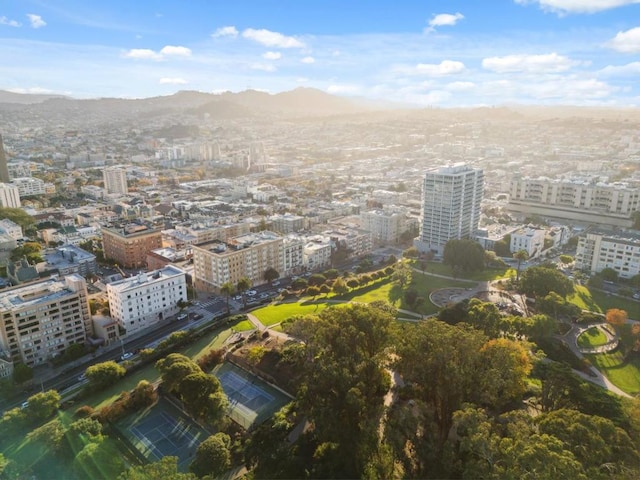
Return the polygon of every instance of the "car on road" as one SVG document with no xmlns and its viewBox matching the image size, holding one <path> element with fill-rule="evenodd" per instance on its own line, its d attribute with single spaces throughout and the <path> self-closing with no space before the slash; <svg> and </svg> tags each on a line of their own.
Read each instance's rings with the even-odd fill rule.
<svg viewBox="0 0 640 480">
<path fill-rule="evenodd" d="M 177 320 L 180 321 L 185 319 L 189 316 L 188 315 L 187 313 L 182 313 L 177 316 Z"/>
<path fill-rule="evenodd" d="M 265 299 L 270 297 L 269 296 L 267 293 L 263 293 L 259 295 L 260 300 L 261 299 Z"/>
<path fill-rule="evenodd" d="M 122 361 L 130 359 L 132 356 L 133 358 L 133 353 L 129 352 L 128 352 L 121 354 L 120 358 Z"/>
<path fill-rule="evenodd" d="M 257 293 L 257 291 L 255 290 L 249 290 L 247 293 L 247 295 L 251 296 L 255 296 Z"/>
<path fill-rule="evenodd" d="M 81 374 L 78 378 L 78 381 L 81 382 L 86 381 L 84 380 L 88 380 L 87 379 L 86 373 Z"/>
<path fill-rule="evenodd" d="M 278 286 L 280 285 L 280 281 L 275 281 L 273 282 L 272 283 L 273 286 Z"/>
</svg>

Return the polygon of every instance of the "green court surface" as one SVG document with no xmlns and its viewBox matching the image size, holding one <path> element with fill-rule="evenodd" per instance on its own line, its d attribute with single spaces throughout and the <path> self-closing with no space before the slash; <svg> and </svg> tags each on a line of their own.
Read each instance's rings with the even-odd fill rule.
<svg viewBox="0 0 640 480">
<path fill-rule="evenodd" d="M 226 362 L 216 368 L 213 372 L 220 381 L 221 385 L 229 400 L 229 409 L 228 416 L 246 429 L 249 429 L 258 425 L 266 420 L 283 406 L 291 401 L 290 397 L 247 371 L 228 362 Z"/>
<path fill-rule="evenodd" d="M 161 397 L 157 404 L 150 409 L 141 414 L 137 413 L 117 423 L 116 427 L 121 435 L 150 462 L 155 462 L 166 456 L 178 456 L 178 466 L 181 471 L 186 471 L 191 461 L 199 444 L 209 436 L 208 432 L 192 420 L 167 400 Z"/>
</svg>

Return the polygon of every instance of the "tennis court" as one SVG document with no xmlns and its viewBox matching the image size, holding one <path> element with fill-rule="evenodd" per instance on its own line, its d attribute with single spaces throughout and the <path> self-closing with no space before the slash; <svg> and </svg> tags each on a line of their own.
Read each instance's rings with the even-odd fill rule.
<svg viewBox="0 0 640 480">
<path fill-rule="evenodd" d="M 223 389 L 229 400 L 229 416 L 245 428 L 249 428 L 262 422 L 291 400 L 285 394 L 272 387 L 258 377 L 246 371 L 227 362 L 217 368 L 214 373 L 218 377 Z"/>
<path fill-rule="evenodd" d="M 134 423 L 125 428 L 126 435 L 136 448 L 150 461 L 157 461 L 165 456 L 178 456 L 178 464 L 181 470 L 185 469 L 192 459 L 198 445 L 208 437 L 207 433 L 165 400 L 161 400 L 155 407 L 142 417 L 135 418 Z"/>
</svg>

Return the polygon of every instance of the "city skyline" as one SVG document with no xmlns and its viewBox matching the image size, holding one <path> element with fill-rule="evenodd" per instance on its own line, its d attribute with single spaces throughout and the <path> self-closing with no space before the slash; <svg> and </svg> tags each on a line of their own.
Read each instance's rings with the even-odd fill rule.
<svg viewBox="0 0 640 480">
<path fill-rule="evenodd" d="M 640 5 L 637 0 L 502 0 L 485 4 L 463 0 L 446 2 L 362 2 L 247 2 L 220 5 L 212 2 L 191 2 L 188 9 L 165 0 L 137 5 L 118 1 L 97 6 L 75 1 L 60 1 L 50 6 L 37 1 L 5 2 L 0 9 L 0 79 L 0 89 L 21 93 L 55 93 L 81 98 L 100 97 L 122 97 L 133 98 L 168 95 L 180 90 L 197 90 L 209 92 L 240 91 L 250 88 L 276 93 L 302 86 L 316 88 L 334 94 L 385 100 L 415 105 L 444 107 L 513 104 L 631 106 L 640 104 L 640 91 L 633 81 L 640 68 Z"/>
</svg>

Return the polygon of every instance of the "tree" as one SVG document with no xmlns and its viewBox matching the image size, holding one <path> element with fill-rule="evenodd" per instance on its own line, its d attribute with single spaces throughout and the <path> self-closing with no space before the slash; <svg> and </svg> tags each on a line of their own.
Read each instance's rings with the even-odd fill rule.
<svg viewBox="0 0 640 480">
<path fill-rule="evenodd" d="M 481 394 L 478 400 L 482 404 L 498 410 L 502 410 L 511 403 L 520 400 L 526 389 L 526 379 L 532 368 L 528 351 L 521 343 L 504 338 L 489 340 L 480 350 L 478 378 L 480 379 L 480 386 L 478 390 Z"/>
<path fill-rule="evenodd" d="M 308 288 L 307 286 L 306 294 L 310 296 L 314 299 L 321 293 L 320 288 L 316 286 L 309 286 Z"/>
<path fill-rule="evenodd" d="M 263 275 L 264 280 L 268 282 L 270 284 L 275 280 L 277 280 L 280 276 L 279 272 L 274 268 L 272 267 L 268 267 L 265 271 Z"/>
<path fill-rule="evenodd" d="M 411 269 L 405 262 L 401 262 L 396 264 L 394 273 L 393 274 L 393 280 L 399 284 L 401 288 L 402 288 L 411 281 Z"/>
<path fill-rule="evenodd" d="M 331 279 L 334 280 L 338 278 L 339 276 L 339 271 L 336 269 L 332 268 L 324 272 L 324 274 L 327 279 Z"/>
<path fill-rule="evenodd" d="M 21 384 L 27 381 L 32 380 L 34 375 L 33 373 L 33 369 L 27 365 L 22 363 L 16 363 L 14 367 L 13 374 L 12 373 L 13 381 L 17 384 Z"/>
<path fill-rule="evenodd" d="M 359 280 L 358 282 L 357 278 L 352 277 L 347 280 L 346 284 L 348 288 L 353 289 L 358 288 L 360 285 Z"/>
<path fill-rule="evenodd" d="M 165 480 L 196 480 L 197 477 L 191 473 L 182 473 L 178 472 L 178 458 L 174 456 L 162 457 L 158 462 L 150 463 L 145 465 L 132 467 L 119 475 L 117 480 L 156 480 L 160 479 Z"/>
<path fill-rule="evenodd" d="M 403 257 L 411 259 L 416 259 L 420 256 L 420 252 L 417 248 L 412 246 L 408 248 L 403 251 Z"/>
<path fill-rule="evenodd" d="M 332 291 L 332 287 L 326 284 L 324 284 L 320 286 L 320 293 L 328 297 L 329 293 Z"/>
<path fill-rule="evenodd" d="M 319 286 L 325 283 L 327 279 L 325 275 L 318 273 L 311 275 L 308 280 L 308 285 L 311 286 Z"/>
<path fill-rule="evenodd" d="M 11 253 L 10 257 L 11 261 L 17 261 L 25 257 L 29 263 L 32 264 L 39 263 L 43 261 L 43 259 L 40 253 L 42 249 L 42 247 L 39 243 L 35 242 L 27 242 L 23 245 L 15 248 Z"/>
<path fill-rule="evenodd" d="M 565 265 L 568 265 L 574 262 L 574 258 L 572 256 L 564 254 L 561 254 L 559 257 L 561 263 Z"/>
<path fill-rule="evenodd" d="M 38 393 L 29 397 L 28 400 L 28 405 L 25 410 L 30 422 L 37 423 L 43 421 L 51 417 L 59 409 L 61 397 L 57 391 L 53 390 L 50 390 Z"/>
<path fill-rule="evenodd" d="M 606 311 L 605 317 L 607 322 L 617 328 L 618 328 L 624 325 L 628 319 L 628 315 L 626 311 L 621 309 L 614 308 Z"/>
<path fill-rule="evenodd" d="M 226 411 L 228 405 L 228 401 L 219 381 L 214 375 L 208 375 L 201 371 L 200 372 L 192 373 L 182 379 L 178 387 L 178 395 L 184 404 L 187 411 L 197 418 L 214 424 L 220 421 L 223 417 Z"/>
<path fill-rule="evenodd" d="M 238 280 L 236 288 L 237 288 L 237 291 L 241 293 L 244 307 L 246 308 L 247 301 L 246 300 L 246 292 L 252 285 L 252 283 L 250 279 L 246 277 L 243 277 Z"/>
<path fill-rule="evenodd" d="M 234 285 L 230 282 L 225 282 L 220 288 L 220 292 L 224 295 L 225 295 L 226 300 L 226 304 L 227 314 L 231 313 L 230 312 L 230 298 L 234 291 Z"/>
<path fill-rule="evenodd" d="M 306 279 L 300 277 L 296 279 L 291 283 L 291 287 L 296 290 L 302 290 L 307 287 L 308 283 Z"/>
<path fill-rule="evenodd" d="M 17 224 L 21 226 L 26 235 L 28 231 L 34 230 L 35 221 L 33 217 L 28 214 L 21 208 L 0 207 L 0 219 L 8 219 Z"/>
<path fill-rule="evenodd" d="M 106 361 L 88 367 L 85 372 L 88 381 L 87 388 L 92 389 L 101 389 L 113 384 L 120 380 L 126 373 L 126 369 L 114 361 Z"/>
<path fill-rule="evenodd" d="M 161 373 L 162 380 L 164 389 L 169 392 L 176 393 L 179 391 L 179 386 L 182 379 L 191 374 L 200 372 L 202 370 L 190 358 L 182 354 L 176 353 L 172 353 L 156 362 L 155 366 Z"/>
<path fill-rule="evenodd" d="M 528 296 L 543 297 L 547 295 L 551 292 L 555 292 L 562 297 L 565 297 L 574 291 L 574 287 L 573 282 L 565 277 L 561 272 L 556 269 L 547 268 L 542 266 L 536 266 L 529 268 L 522 273 L 520 280 L 520 290 Z"/>
<path fill-rule="evenodd" d="M 520 278 L 520 272 L 521 264 L 522 262 L 527 260 L 529 256 L 527 251 L 522 249 L 514 253 L 513 256 L 514 259 L 517 260 L 517 264 L 516 281 L 518 282 Z"/>
<path fill-rule="evenodd" d="M 480 300 L 474 298 L 469 301 L 466 319 L 468 323 L 481 330 L 490 338 L 497 338 L 500 334 L 500 325 L 501 315 L 499 310 L 496 305 L 490 302 L 483 302 Z"/>
<path fill-rule="evenodd" d="M 231 464 L 230 443 L 230 437 L 224 433 L 220 432 L 209 437 L 199 445 L 196 451 L 195 458 L 189 468 L 193 473 L 199 477 L 209 475 L 217 477 L 229 469 Z"/>
<path fill-rule="evenodd" d="M 332 286 L 333 291 L 336 296 L 340 296 L 345 294 L 348 292 L 349 288 L 345 282 L 343 278 L 337 278 L 334 282 Z"/>
<path fill-rule="evenodd" d="M 458 267 L 465 272 L 481 271 L 484 267 L 484 251 L 481 245 L 477 242 L 472 240 L 466 239 L 459 240 L 455 239 L 451 239 L 446 243 L 443 254 L 443 262 L 453 268 Z"/>
</svg>

